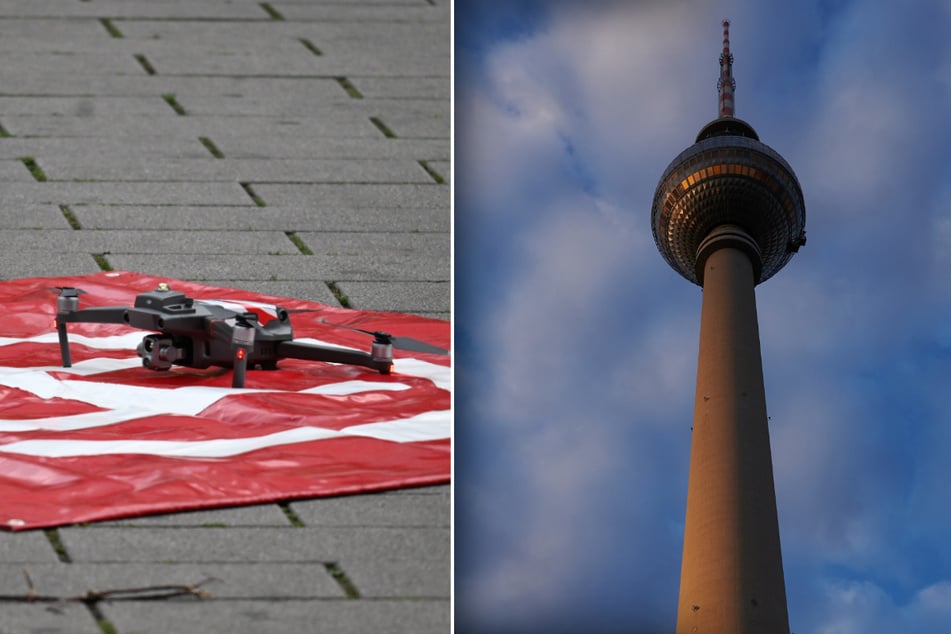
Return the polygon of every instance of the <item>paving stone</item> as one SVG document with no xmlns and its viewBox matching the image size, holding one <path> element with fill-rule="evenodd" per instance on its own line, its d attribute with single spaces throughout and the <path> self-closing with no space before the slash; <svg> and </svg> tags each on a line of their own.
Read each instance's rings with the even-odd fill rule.
<svg viewBox="0 0 951 634">
<path fill-rule="evenodd" d="M 0 630 L 3 634 L 12 633 L 73 634 L 101 634 L 102 631 L 87 608 L 82 603 L 29 603 L 0 603 Z"/>
<path fill-rule="evenodd" d="M 348 159 L 383 158 L 409 158 L 413 160 L 448 160 L 450 149 L 445 140 L 425 139 L 384 139 L 378 133 L 372 138 L 323 138 L 319 141 L 285 133 L 265 135 L 252 130 L 245 134 L 211 138 L 227 158 L 325 158 Z"/>
<path fill-rule="evenodd" d="M 328 306 L 339 307 L 339 302 L 326 284 L 318 281 L 276 281 L 244 280 L 205 280 L 204 283 L 214 286 L 226 286 L 235 287 L 266 295 L 279 297 L 301 299 L 320 303 Z"/>
<path fill-rule="evenodd" d="M 232 42 L 230 49 L 187 46 L 152 48 L 152 52 L 144 53 L 159 75 L 226 75 L 232 77 L 267 75 L 272 77 L 332 75 L 334 69 L 330 68 L 298 41 L 289 39 L 280 42 L 280 46 L 259 50 L 240 42 Z"/>
<path fill-rule="evenodd" d="M 448 211 L 450 207 L 449 187 L 432 184 L 349 184 L 335 185 L 313 184 L 262 184 L 254 188 L 258 195 L 270 204 L 281 206 L 298 206 L 310 204 L 319 201 L 322 206 L 331 206 L 341 209 L 372 207 L 406 208 L 433 207 L 443 208 Z"/>
<path fill-rule="evenodd" d="M 143 3 L 132 3 L 119 0 L 98 0 L 93 3 L 69 3 L 65 5 L 57 0 L 6 0 L 0 8 L 0 17 L 24 18 L 29 17 L 47 17 L 52 18 L 109 16 L 113 17 L 148 18 L 186 18 L 195 19 L 206 18 L 215 19 L 226 15 L 231 19 L 258 19 L 265 20 L 270 17 L 255 3 L 235 3 L 228 0 L 153 0 Z"/>
<path fill-rule="evenodd" d="M 187 186 L 144 182 L 126 183 L 106 182 L 45 182 L 19 183 L 6 184 L 0 191 L 0 206 L 27 203 L 83 204 L 194 205 L 253 205 L 247 193 L 239 183 L 213 182 L 194 183 Z"/>
<path fill-rule="evenodd" d="M 418 98 L 386 99 L 355 98 L 344 95 L 341 90 L 341 94 L 335 94 L 331 97 L 315 97 L 296 92 L 269 97 L 261 96 L 209 95 L 199 96 L 185 94 L 177 98 L 190 115 L 219 116 L 270 116 L 293 117 L 311 116 L 324 109 L 344 109 L 370 116 L 386 116 L 391 113 L 415 114 L 421 118 L 449 117 L 449 105 L 442 100 Z"/>
<path fill-rule="evenodd" d="M 136 115 L 72 117 L 12 115 L 3 117 L 2 122 L 9 133 L 18 136 L 57 137 L 115 137 L 125 143 L 135 143 L 137 139 L 149 140 L 153 137 L 170 136 L 174 138 L 198 138 L 203 136 L 216 139 L 245 134 L 250 130 L 266 135 L 292 135 L 307 138 L 312 143 L 321 137 L 376 138 L 382 136 L 379 130 L 363 113 L 340 109 L 328 111 L 317 117 L 275 117 L 253 116 L 224 118 L 204 116 L 179 116 L 169 107 L 168 114 L 145 117 Z"/>
<path fill-rule="evenodd" d="M 442 498 L 447 506 L 450 504 L 451 486 L 447 484 L 443 485 L 438 485 L 414 487 L 410 487 L 385 491 L 382 495 L 399 497 L 404 496 L 430 495 L 434 496 L 438 496 Z"/>
<path fill-rule="evenodd" d="M 438 160 L 428 162 L 429 167 L 436 171 L 443 179 L 447 183 L 452 183 L 451 179 L 452 173 L 450 161 L 444 161 Z"/>
<path fill-rule="evenodd" d="M 450 263 L 443 258 L 425 258 L 418 256 L 398 256 L 390 254 L 369 253 L 361 256 L 286 256 L 256 255 L 252 257 L 241 255 L 205 255 L 185 254 L 171 258 L 162 255 L 120 254 L 109 254 L 109 262 L 117 269 L 147 272 L 165 277 L 185 279 L 194 281 L 213 280 L 288 281 L 292 280 L 329 281 L 347 280 L 364 281 L 448 281 L 450 277 Z"/>
<path fill-rule="evenodd" d="M 25 12 L 14 16 L 14 19 L 0 19 L 0 51 L 22 50 L 23 43 L 29 43 L 40 49 L 63 50 L 65 42 L 70 42 L 70 48 L 102 44 L 103 27 L 96 20 L 54 20 L 28 17 Z M 62 9 L 61 3 L 56 3 L 57 11 Z M 22 4 L 35 4 L 21 0 Z M 52 8 L 50 2 L 46 9 Z M 3 6 L 7 10 L 8 4 Z"/>
<path fill-rule="evenodd" d="M 362 598 L 398 597 L 403 598 L 449 598 L 451 591 L 451 573 L 447 567 L 424 561 L 406 560 L 397 561 L 384 559 L 371 560 L 363 559 L 346 559 L 338 563 Z"/>
<path fill-rule="evenodd" d="M 71 210 L 84 229 L 186 230 L 232 230 L 243 231 L 268 230 L 291 231 L 309 228 L 308 219 L 309 211 L 301 208 L 285 209 L 270 207 L 263 209 L 256 206 L 199 207 L 191 206 L 129 206 L 75 205 Z"/>
<path fill-rule="evenodd" d="M 280 599 L 344 598 L 345 592 L 322 563 L 217 563 L 213 562 L 191 563 L 137 563 L 131 566 L 126 562 L 102 563 L 81 563 L 33 564 L 26 567 L 37 594 L 49 597 L 66 597 L 82 595 L 92 590 L 143 588 L 155 586 L 195 586 L 210 593 L 215 599 Z M 28 589 L 22 566 L 0 564 L 0 591 L 5 595 L 24 595 Z M 415 569 L 411 562 L 406 569 Z"/>
<path fill-rule="evenodd" d="M 57 562 L 58 558 L 44 532 L 40 531 L 31 531 L 19 533 L 0 532 L 0 562 L 7 563 Z"/>
<path fill-rule="evenodd" d="M 124 37 L 118 44 L 129 42 L 135 45 L 146 44 L 175 47 L 182 46 L 205 46 L 212 49 L 227 49 L 240 46 L 247 50 L 275 47 L 294 40 L 307 26 L 288 21 L 271 20 L 259 21 L 237 20 L 195 21 L 191 20 L 132 20 L 117 20 L 117 25 Z M 252 4 L 260 6 L 252 0 Z"/>
<path fill-rule="evenodd" d="M 28 594 L 31 580 L 35 582 L 36 576 L 34 572 L 37 568 L 49 567 L 54 570 L 59 570 L 69 565 L 61 562 L 56 564 L 31 562 L 26 565 L 22 563 L 8 563 L 0 559 L 0 595 L 7 597 L 24 597 Z M 2 603 L 0 603 L 0 613 L 2 613 Z"/>
<path fill-rule="evenodd" d="M 449 140 L 451 133 L 451 119 L 448 113 L 431 111 L 427 112 L 413 111 L 406 108 L 399 109 L 388 109 L 380 113 L 379 118 L 398 138 L 433 138 Z"/>
<path fill-rule="evenodd" d="M 449 259 L 450 255 L 450 244 L 449 233 L 439 233 L 390 232 L 382 233 L 355 232 L 302 232 L 297 235 L 316 255 L 359 255 L 372 251 L 379 253 L 410 254 Z"/>
<path fill-rule="evenodd" d="M 94 528 L 112 526 L 137 527 L 229 527 L 233 526 L 252 527 L 266 526 L 279 527 L 287 527 L 291 523 L 283 511 L 277 504 L 263 504 L 240 507 L 154 515 L 97 523 L 90 526 Z"/>
<path fill-rule="evenodd" d="M 292 502 L 291 507 L 303 523 L 309 527 L 320 526 L 400 526 L 407 527 L 416 526 L 449 527 L 450 521 L 449 507 L 443 499 L 436 495 L 422 496 L 408 505 L 406 499 L 382 494 L 356 496 L 338 497 Z"/>
<path fill-rule="evenodd" d="M 0 160 L 0 182 L 35 182 L 35 178 L 22 161 L 18 160 Z"/>
<path fill-rule="evenodd" d="M 452 314 L 449 310 L 444 312 L 418 311 L 419 312 L 413 311 L 416 315 L 428 318 L 446 321 L 450 321 L 452 318 Z"/>
<path fill-rule="evenodd" d="M 136 72 L 142 72 L 134 57 L 130 56 L 121 57 L 105 51 L 71 51 L 65 54 L 62 50 L 40 51 L 7 50 L 4 54 L 4 67 L 19 69 L 29 69 L 35 74 L 43 74 L 47 69 L 58 74 L 89 73 L 91 70 L 100 75 L 111 75 Z M 0 4 L 0 12 L 4 12 L 7 2 Z M 0 15 L 0 19 L 7 16 Z"/>
<path fill-rule="evenodd" d="M 369 632 L 384 632 L 388 634 L 443 634 L 450 630 L 450 606 L 447 600 L 386 601 L 382 600 L 332 600 L 271 602 L 261 601 L 211 601 L 196 602 L 115 602 L 101 606 L 103 614 L 121 633 L 160 634 L 194 632 L 226 632 L 230 634 L 259 634 L 263 632 L 333 632 L 337 634 L 365 634 Z"/>
<path fill-rule="evenodd" d="M 448 104 L 451 94 L 451 82 L 449 78 L 431 77 L 397 77 L 362 76 L 351 78 L 351 82 L 366 99 L 436 99 Z"/>
<path fill-rule="evenodd" d="M 85 229 L 195 229 L 307 231 L 376 232 L 395 231 L 450 232 L 450 215 L 446 209 L 430 208 L 385 209 L 375 208 L 349 209 L 345 214 L 332 207 L 323 207 L 318 200 L 314 206 L 279 207 L 270 205 L 264 208 L 253 206 L 212 207 L 176 206 L 130 206 L 74 205 L 70 209 Z M 0 208 L 0 228 L 6 222 L 4 212 Z M 9 220 L 14 227 L 22 220 L 18 218 Z"/>
<path fill-rule="evenodd" d="M 450 282 L 402 282 L 398 285 L 382 282 L 339 281 L 337 285 L 342 294 L 348 298 L 349 305 L 354 308 L 370 308 L 381 311 L 418 313 L 423 312 L 449 312 L 451 307 Z"/>
<path fill-rule="evenodd" d="M 89 117 L 119 115 L 161 116 L 168 114 L 169 104 L 158 95 L 151 97 L 136 96 L 127 97 L 74 96 L 64 97 L 60 96 L 0 97 L 0 111 L 5 117 L 15 115 L 78 117 Z"/>
<path fill-rule="evenodd" d="M 74 562 L 273 562 L 315 562 L 334 561 L 349 557 L 449 561 L 449 529 L 431 528 L 363 527 L 280 528 L 249 528 L 237 527 L 225 529 L 205 528 L 179 528 L 171 531 L 158 528 L 65 528 L 60 530 L 60 539 Z"/>
<path fill-rule="evenodd" d="M 209 154 L 205 158 L 167 159 L 148 157 L 105 157 L 93 162 L 77 162 L 74 157 L 42 154 L 34 158 L 50 180 L 157 181 L 198 182 L 219 181 L 241 182 L 342 183 L 383 183 L 430 182 L 430 177 L 422 170 L 417 162 L 407 159 L 399 160 L 267 159 L 215 159 Z M 28 171 L 21 162 L 0 161 L 0 180 L 14 180 L 6 176 L 6 165 L 17 180 L 33 180 Z"/>
<path fill-rule="evenodd" d="M 0 94 L 7 96 L 49 96 L 148 97 L 152 98 L 169 93 L 180 95 L 240 95 L 266 97 L 269 93 L 276 94 L 292 92 L 318 98 L 334 96 L 343 98 L 347 94 L 338 81 L 332 77 L 281 78 L 277 77 L 239 77 L 177 76 L 148 75 L 139 69 L 134 69 L 136 74 L 116 75 L 101 75 L 88 72 L 72 73 L 55 72 L 45 69 L 43 73 L 38 73 L 35 68 L 14 68 L 5 69 L 5 83 L 0 89 Z M 138 64 L 134 57 L 130 56 L 131 63 Z"/>
<path fill-rule="evenodd" d="M 436 6 L 419 3 L 409 6 L 398 6 L 385 4 L 348 6 L 344 9 L 332 6 L 317 4 L 278 3 L 274 5 L 286 19 L 295 21 L 306 20 L 324 21 L 329 19 L 345 21 L 357 21 L 361 22 L 374 21 L 389 22 L 394 21 L 417 22 L 445 22 L 448 17 L 448 6 Z"/>
<path fill-rule="evenodd" d="M 31 277 L 57 277 L 65 275 L 80 275 L 102 272 L 92 256 L 88 254 L 78 253 L 61 253 L 43 249 L 27 253 L 19 250 L 15 252 L 0 252 L 0 279 L 13 279 Z"/>
<path fill-rule="evenodd" d="M 66 229 L 37 231 L 31 230 L 0 230 L 0 252 L 21 252 L 50 251 L 56 253 L 98 253 L 113 254 L 117 253 L 156 254 L 285 254 L 290 255 L 299 253 L 298 249 L 283 232 L 265 231 L 246 232 L 242 231 L 189 231 L 77 230 Z"/>
<path fill-rule="evenodd" d="M 198 137 L 192 138 L 185 137 L 176 139 L 155 136 L 134 143 L 118 142 L 114 139 L 81 137 L 63 138 L 4 138 L 0 146 L 0 159 L 19 159 L 24 156 L 41 157 L 64 157 L 79 162 L 106 157 L 111 161 L 140 161 L 147 158 L 183 160 L 195 158 L 206 159 L 210 156 L 207 148 L 202 145 Z"/>
</svg>

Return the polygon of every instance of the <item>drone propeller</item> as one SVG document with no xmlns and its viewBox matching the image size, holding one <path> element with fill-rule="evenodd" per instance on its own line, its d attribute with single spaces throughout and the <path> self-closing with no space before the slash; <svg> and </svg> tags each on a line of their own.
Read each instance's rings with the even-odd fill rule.
<svg viewBox="0 0 951 634">
<path fill-rule="evenodd" d="M 444 355 L 449 355 L 448 351 L 428 343 L 413 338 L 396 336 L 383 331 L 372 331 L 336 323 L 327 321 L 321 317 L 320 322 L 333 326 L 369 335 L 374 337 L 374 343 L 389 345 L 402 350 L 416 352 L 430 353 Z"/>
<path fill-rule="evenodd" d="M 62 286 L 63 287 L 57 286 L 58 287 L 53 287 L 49 290 L 55 290 L 60 291 L 60 295 L 69 296 L 77 296 L 81 294 L 86 294 L 86 291 L 79 288 L 74 287 Z"/>
</svg>

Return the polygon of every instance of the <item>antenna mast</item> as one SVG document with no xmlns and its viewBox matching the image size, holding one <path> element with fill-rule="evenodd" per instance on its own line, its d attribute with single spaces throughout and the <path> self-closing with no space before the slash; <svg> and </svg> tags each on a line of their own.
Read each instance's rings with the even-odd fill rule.
<svg viewBox="0 0 951 634">
<path fill-rule="evenodd" d="M 720 76 L 717 83 L 719 98 L 719 117 L 734 117 L 734 100 L 735 80 L 732 76 L 732 70 L 733 56 L 730 51 L 729 32 L 730 23 L 728 19 L 722 22 L 723 28 L 723 47 L 722 52 L 719 58 L 720 66 Z"/>
</svg>

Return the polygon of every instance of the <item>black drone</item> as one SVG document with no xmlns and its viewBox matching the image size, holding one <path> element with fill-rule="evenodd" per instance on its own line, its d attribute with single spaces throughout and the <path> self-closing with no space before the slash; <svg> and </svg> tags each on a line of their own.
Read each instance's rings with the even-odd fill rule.
<svg viewBox="0 0 951 634">
<path fill-rule="evenodd" d="M 56 321 L 63 367 L 72 367 L 67 330 L 67 323 L 116 323 L 154 332 L 145 336 L 136 349 L 144 367 L 156 371 L 165 371 L 176 365 L 199 369 L 215 366 L 233 369 L 232 387 L 243 388 L 247 368 L 276 369 L 279 359 L 289 358 L 364 366 L 386 375 L 392 371 L 393 348 L 421 352 L 448 354 L 445 350 L 418 340 L 336 324 L 332 325 L 374 336 L 369 353 L 293 341 L 289 312 L 281 307 L 274 307 L 274 317 L 262 324 L 256 312 L 239 312 L 210 301 L 195 300 L 169 288 L 168 284 L 160 284 L 157 289 L 137 295 L 133 307 L 95 307 L 79 310 L 79 296 L 85 292 L 76 288 L 59 288 Z"/>
</svg>

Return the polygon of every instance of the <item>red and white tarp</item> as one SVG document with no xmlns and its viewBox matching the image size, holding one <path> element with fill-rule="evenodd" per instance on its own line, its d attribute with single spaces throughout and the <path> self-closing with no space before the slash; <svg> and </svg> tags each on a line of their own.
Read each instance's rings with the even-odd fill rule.
<svg viewBox="0 0 951 634">
<path fill-rule="evenodd" d="M 54 322 L 58 286 L 82 288 L 81 307 L 132 305 L 136 295 L 165 283 L 195 299 L 280 305 L 292 312 L 295 340 L 315 341 L 369 351 L 369 336 L 329 325 L 320 320 L 415 338 L 449 350 L 449 323 L 406 314 L 363 312 L 126 272 L 108 272 L 88 276 L 0 281 L 0 528 L 19 530 L 148 514 L 343 494 L 449 482 L 451 445 L 450 356 L 394 350 L 394 371 L 389 376 L 355 366 L 286 359 L 276 371 L 248 370 L 245 389 L 232 389 L 230 370 L 178 368 L 160 373 L 143 368 L 134 348 L 147 332 L 113 324 L 69 324 L 73 367 L 63 369 Z"/>
</svg>

